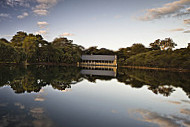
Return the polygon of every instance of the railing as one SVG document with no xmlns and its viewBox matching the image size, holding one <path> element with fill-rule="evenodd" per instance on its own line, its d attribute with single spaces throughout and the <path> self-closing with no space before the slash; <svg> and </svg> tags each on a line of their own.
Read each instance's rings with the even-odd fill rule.
<svg viewBox="0 0 190 127">
<path fill-rule="evenodd" d="M 105 63 L 91 62 L 81 62 L 80 64 L 81 66 L 85 65 L 92 66 L 117 66 L 117 64 L 115 63 Z"/>
</svg>

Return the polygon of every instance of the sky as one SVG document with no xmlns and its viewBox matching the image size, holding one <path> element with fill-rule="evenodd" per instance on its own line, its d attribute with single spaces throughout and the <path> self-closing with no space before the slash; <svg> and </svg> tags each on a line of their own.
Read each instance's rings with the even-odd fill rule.
<svg viewBox="0 0 190 127">
<path fill-rule="evenodd" d="M 154 42 L 157 39 L 163 39 L 171 37 L 178 46 L 175 48 L 182 48 L 187 47 L 188 43 L 190 43 L 190 0 L 0 0 L 0 38 L 5 38 L 9 40 L 19 31 L 23 31 L 28 33 L 41 34 L 49 43 L 58 37 L 66 37 L 74 41 L 75 44 L 83 45 L 86 49 L 91 46 L 98 46 L 98 48 L 106 48 L 114 50 L 131 46 L 135 43 L 141 43 L 148 47 L 150 43 Z"/>
</svg>

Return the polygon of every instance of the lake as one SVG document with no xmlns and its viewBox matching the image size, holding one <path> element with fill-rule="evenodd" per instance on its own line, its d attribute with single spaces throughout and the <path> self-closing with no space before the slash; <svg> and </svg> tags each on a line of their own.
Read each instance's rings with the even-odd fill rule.
<svg viewBox="0 0 190 127">
<path fill-rule="evenodd" d="M 0 127 L 72 127 L 190 127 L 190 73 L 169 72 L 165 71 L 141 70 L 137 70 L 122 68 L 118 68 L 117 70 L 110 68 L 105 69 L 95 68 L 79 68 L 71 66 L 64 67 L 54 66 L 39 66 L 30 66 L 26 67 L 18 66 L 0 66 Z"/>
</svg>

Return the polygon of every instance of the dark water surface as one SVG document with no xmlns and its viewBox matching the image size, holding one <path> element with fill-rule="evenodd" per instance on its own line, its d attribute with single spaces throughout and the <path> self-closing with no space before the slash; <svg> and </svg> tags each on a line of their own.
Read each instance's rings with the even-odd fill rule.
<svg viewBox="0 0 190 127">
<path fill-rule="evenodd" d="M 190 73 L 179 73 L 159 71 L 132 70 L 119 68 L 117 71 L 110 69 L 105 69 L 101 70 L 98 68 L 92 70 L 73 67 L 38 66 L 28 66 L 27 68 L 12 66 L 0 66 L 0 127 L 80 127 L 190 127 Z"/>
</svg>

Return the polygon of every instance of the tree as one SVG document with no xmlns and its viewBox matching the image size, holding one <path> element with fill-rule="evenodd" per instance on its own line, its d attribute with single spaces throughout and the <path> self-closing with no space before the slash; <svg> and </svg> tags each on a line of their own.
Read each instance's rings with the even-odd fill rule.
<svg viewBox="0 0 190 127">
<path fill-rule="evenodd" d="M 63 63 L 71 63 L 69 64 L 78 63 L 76 62 L 80 61 L 80 56 L 81 58 L 82 50 L 85 48 L 79 45 L 73 44 L 73 41 L 72 40 L 68 40 L 67 38 L 60 37 L 62 38 L 57 38 L 52 42 L 52 46 L 57 49 L 62 51 L 60 61 L 58 62 Z"/>
<path fill-rule="evenodd" d="M 154 43 L 150 43 L 150 47 L 154 50 L 158 50 L 162 49 L 163 50 L 168 49 L 172 50 L 172 48 L 176 48 L 174 47 L 178 45 L 170 38 L 166 38 L 163 40 L 157 39 Z"/>
<path fill-rule="evenodd" d="M 132 55 L 133 54 L 135 55 L 141 53 L 146 52 L 146 49 L 144 45 L 140 43 L 136 43 L 138 44 L 133 44 L 131 48 Z"/>
<path fill-rule="evenodd" d="M 186 48 L 190 49 L 190 43 L 188 43 L 188 47 Z"/>
<path fill-rule="evenodd" d="M 150 43 L 150 46 L 152 50 L 160 50 L 161 48 L 160 49 L 160 44 L 161 40 L 159 39 L 157 39 L 157 41 L 156 39 L 154 43 Z"/>
<path fill-rule="evenodd" d="M 4 38 L 1 38 L 0 41 L 1 42 L 8 44 L 11 43 L 9 41 Z"/>
<path fill-rule="evenodd" d="M 18 32 L 17 33 L 17 34 L 13 36 L 12 40 L 11 38 L 11 43 L 13 46 L 13 47 L 17 48 L 21 48 L 23 44 L 23 42 L 25 38 L 26 36 L 27 38 L 27 33 L 20 31 Z"/>
<path fill-rule="evenodd" d="M 36 39 L 38 40 L 36 40 L 38 44 L 38 47 L 42 47 L 48 45 L 49 45 L 51 44 L 46 41 L 42 39 L 44 38 L 42 36 L 38 34 L 37 36 L 36 34 Z"/>
<path fill-rule="evenodd" d="M 2 41 L 0 41 L 0 62 L 10 62 L 15 63 L 16 61 L 16 63 L 20 62 L 20 59 L 21 55 L 20 57 L 19 52 L 10 45 L 6 43 L 5 43 Z"/>
<path fill-rule="evenodd" d="M 165 38 L 165 40 L 162 40 L 160 44 L 162 50 L 165 50 L 166 48 L 170 49 L 174 48 L 176 48 L 174 47 L 178 45 L 174 42 L 173 41 L 171 38 Z"/>
<path fill-rule="evenodd" d="M 29 60 L 36 51 L 38 46 L 37 39 L 38 38 L 34 35 L 30 34 L 29 36 L 25 37 L 24 41 L 23 42 L 22 47 L 24 51 L 26 54 L 26 59 L 25 64 L 29 64 L 26 62 L 28 62 L 28 58 Z"/>
<path fill-rule="evenodd" d="M 66 45 L 70 45 L 74 42 L 71 40 L 66 39 L 68 38 L 61 37 L 59 38 L 54 39 L 54 42 L 53 40 L 52 45 L 58 47 L 62 47 Z"/>
<path fill-rule="evenodd" d="M 98 52 L 97 46 L 94 46 L 90 47 L 88 49 L 84 50 L 84 54 L 89 54 L 87 55 L 96 54 L 97 50 Z"/>
</svg>

